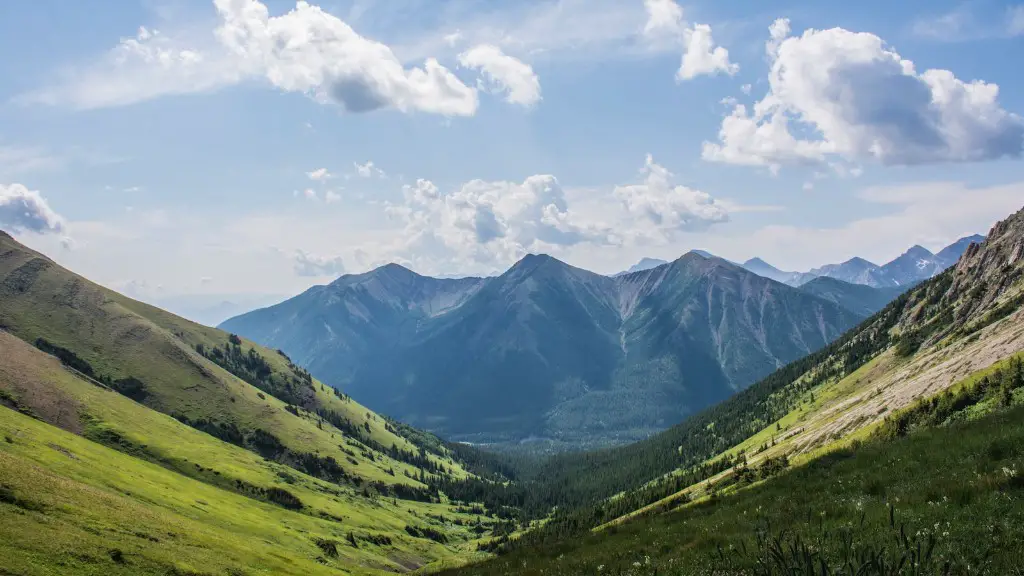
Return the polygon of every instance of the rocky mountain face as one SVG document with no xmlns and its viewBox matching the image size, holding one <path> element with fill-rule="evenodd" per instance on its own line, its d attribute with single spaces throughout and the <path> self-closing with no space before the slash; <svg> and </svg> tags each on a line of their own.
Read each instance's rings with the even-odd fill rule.
<svg viewBox="0 0 1024 576">
<path fill-rule="evenodd" d="M 803 272 L 782 271 L 759 258 L 754 258 L 744 263 L 743 267 L 757 274 L 793 286 L 801 286 L 816 278 L 823 277 L 831 278 L 851 284 L 863 285 L 878 288 L 901 288 L 903 292 L 910 287 L 922 281 L 933 277 L 954 264 L 972 243 L 980 243 L 986 238 L 979 234 L 962 238 L 935 254 L 917 244 L 892 261 L 880 266 L 862 258 L 856 257 L 839 264 L 829 264 Z"/>
<path fill-rule="evenodd" d="M 957 263 L 943 301 L 956 307 L 956 317 L 961 325 L 974 320 L 983 311 L 998 316 L 1008 313 L 1024 304 L 1024 295 L 1020 288 L 1020 281 L 1024 275 L 1024 208 L 994 226 L 984 243 L 971 243 Z"/>
<path fill-rule="evenodd" d="M 283 351 L 318 377 L 337 386 L 374 409 L 456 439 L 479 442 L 511 442 L 544 437 L 576 446 L 628 441 L 668 427 L 693 412 L 740 390 L 778 367 L 823 346 L 864 317 L 831 301 L 759 276 L 723 260 L 690 253 L 674 262 L 612 278 L 575 268 L 548 256 L 529 255 L 497 278 L 438 281 L 393 265 L 312 289 L 288 301 L 229 320 L 221 327 Z"/>
<path fill-rule="evenodd" d="M 346 275 L 325 286 L 315 286 L 295 297 L 276 305 L 246 313 L 223 322 L 221 328 L 286 351 L 294 361 L 315 373 L 329 375 L 331 383 L 348 383 L 362 360 L 377 350 L 391 348 L 403 333 L 415 333 L 418 324 L 461 304 L 485 284 L 482 278 L 440 279 L 421 276 L 397 264 L 390 264 L 364 274 Z"/>
</svg>

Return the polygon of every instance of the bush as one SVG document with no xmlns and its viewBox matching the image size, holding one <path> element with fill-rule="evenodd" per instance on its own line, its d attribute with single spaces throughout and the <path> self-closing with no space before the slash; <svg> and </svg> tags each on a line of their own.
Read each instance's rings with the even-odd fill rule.
<svg viewBox="0 0 1024 576">
<path fill-rule="evenodd" d="M 283 507 L 294 510 L 298 510 L 303 508 L 303 504 L 299 498 L 286 490 L 277 487 L 274 487 L 267 489 L 266 494 L 268 500 Z"/>
<path fill-rule="evenodd" d="M 41 350 L 56 357 L 65 365 L 78 371 L 90 377 L 94 377 L 95 375 L 93 368 L 88 362 L 78 356 L 71 350 L 55 345 L 40 337 L 35 342 L 36 347 Z"/>
<path fill-rule="evenodd" d="M 312 540 L 321 550 L 325 556 L 332 558 L 338 558 L 338 549 L 337 551 L 338 542 L 331 540 L 317 537 Z"/>
</svg>

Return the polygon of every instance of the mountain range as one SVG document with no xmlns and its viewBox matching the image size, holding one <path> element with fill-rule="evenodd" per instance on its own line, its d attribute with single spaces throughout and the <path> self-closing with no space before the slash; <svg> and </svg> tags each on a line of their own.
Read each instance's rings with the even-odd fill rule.
<svg viewBox="0 0 1024 576">
<path fill-rule="evenodd" d="M 644 437 L 738 391 L 782 365 L 825 345 L 869 313 L 847 309 L 835 296 L 824 297 L 764 278 L 722 259 L 691 252 L 672 262 L 610 278 L 577 268 L 546 255 L 529 255 L 498 277 L 446 280 L 424 277 L 394 263 L 364 274 L 344 276 L 279 304 L 229 319 L 220 328 L 283 351 L 313 374 L 383 413 L 459 440 L 485 443 L 543 439 L 575 446 L 621 442 Z"/>
<path fill-rule="evenodd" d="M 755 273 L 792 286 L 801 286 L 816 278 L 825 277 L 841 280 L 848 283 L 870 286 L 876 288 L 908 288 L 921 281 L 933 277 L 954 264 L 972 243 L 979 244 L 986 239 L 981 235 L 972 235 L 960 239 L 935 254 L 920 245 L 914 246 L 892 261 L 880 266 L 862 258 L 856 257 L 839 264 L 829 264 L 803 272 L 783 271 L 756 257 L 743 263 L 743 267 Z"/>
</svg>

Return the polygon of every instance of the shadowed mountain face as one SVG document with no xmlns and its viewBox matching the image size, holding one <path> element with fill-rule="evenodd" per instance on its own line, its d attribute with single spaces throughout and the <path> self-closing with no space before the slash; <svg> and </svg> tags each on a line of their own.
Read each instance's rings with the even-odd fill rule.
<svg viewBox="0 0 1024 576">
<path fill-rule="evenodd" d="M 864 317 L 835 303 L 761 277 L 725 261 L 690 253 L 675 262 L 611 278 L 575 268 L 548 256 L 529 255 L 499 277 L 483 279 L 438 280 L 392 265 L 311 289 L 294 299 L 226 321 L 221 327 L 282 350 L 319 377 L 338 386 L 373 409 L 464 441 L 511 442 L 533 437 L 548 438 L 578 446 L 631 440 L 670 426 L 694 411 L 724 398 L 784 364 L 824 345 Z"/>
<path fill-rule="evenodd" d="M 853 284 L 832 278 L 822 276 L 814 279 L 800 286 L 800 290 L 810 293 L 831 301 L 858 315 L 869 316 L 880 310 L 905 291 L 917 284 L 887 288 L 876 288 L 860 284 Z"/>
</svg>

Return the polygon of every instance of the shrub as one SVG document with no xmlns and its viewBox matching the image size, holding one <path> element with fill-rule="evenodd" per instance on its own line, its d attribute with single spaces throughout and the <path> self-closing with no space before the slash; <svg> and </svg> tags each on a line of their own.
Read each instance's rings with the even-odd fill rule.
<svg viewBox="0 0 1024 576">
<path fill-rule="evenodd" d="M 299 498 L 286 490 L 277 487 L 273 487 L 266 490 L 267 499 L 283 507 L 294 510 L 298 510 L 303 508 L 303 504 Z"/>
<path fill-rule="evenodd" d="M 331 540 L 317 537 L 312 540 L 321 550 L 325 556 L 332 558 L 338 558 L 338 553 L 337 548 L 338 542 Z"/>
</svg>

